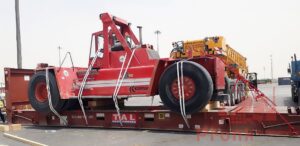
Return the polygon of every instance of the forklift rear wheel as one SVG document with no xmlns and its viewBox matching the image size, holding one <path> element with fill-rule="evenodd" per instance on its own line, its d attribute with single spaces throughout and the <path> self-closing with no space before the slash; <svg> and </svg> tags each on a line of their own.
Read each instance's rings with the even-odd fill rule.
<svg viewBox="0 0 300 146">
<path fill-rule="evenodd" d="M 205 107 L 210 100 L 212 96 L 213 92 L 213 83 L 210 75 L 206 69 L 199 64 L 194 62 L 187 61 L 183 63 L 183 77 L 184 85 L 185 105 L 185 109 L 187 114 L 195 113 Z M 160 79 L 159 86 L 159 94 L 161 99 L 165 106 L 166 106 L 171 110 L 175 112 L 180 113 L 179 95 L 178 90 L 177 72 L 177 68 L 176 63 L 174 63 L 166 69 Z"/>
<path fill-rule="evenodd" d="M 29 83 L 28 93 L 29 101 L 32 106 L 36 111 L 44 113 L 48 113 L 51 112 L 49 105 L 48 98 L 48 94 L 46 86 L 46 75 L 44 71 L 40 72 L 39 72 L 33 75 Z M 62 110 L 64 105 L 65 105 L 65 100 L 60 99 L 60 96 L 55 77 L 52 73 L 49 72 L 49 82 L 51 98 L 52 104 L 55 110 L 59 112 L 60 111 Z"/>
</svg>

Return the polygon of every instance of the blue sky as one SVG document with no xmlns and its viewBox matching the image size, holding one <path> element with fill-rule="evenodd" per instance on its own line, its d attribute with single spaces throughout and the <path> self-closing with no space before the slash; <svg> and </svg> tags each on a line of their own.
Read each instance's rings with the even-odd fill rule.
<svg viewBox="0 0 300 146">
<path fill-rule="evenodd" d="M 46 62 L 53 65 L 58 65 L 58 45 L 63 47 L 62 53 L 71 51 L 76 66 L 87 66 L 90 38 L 91 33 L 95 32 L 100 30 L 102 25 L 99 19 L 99 13 L 108 12 L 131 22 L 133 26 L 134 31 L 137 32 L 136 25 L 143 25 L 143 32 L 144 42 L 156 46 L 156 42 L 154 31 L 158 29 L 162 32 L 160 39 L 160 55 L 167 58 L 172 48 L 172 42 L 180 40 L 186 40 L 201 39 L 207 36 L 215 36 L 220 35 L 224 36 L 229 44 L 243 55 L 247 57 L 250 71 L 258 72 L 260 78 L 266 77 L 270 77 L 270 55 L 273 54 L 274 68 L 274 77 L 283 76 L 289 76 L 286 72 L 291 55 L 296 52 L 300 55 L 300 0 L 216 0 L 212 1 L 204 0 L 171 0 L 167 1 L 157 0 L 146 1 L 136 0 L 91 0 L 87 1 L 71 0 L 20 0 L 21 26 L 21 30 L 23 58 L 23 68 L 34 68 L 38 62 Z M 0 0 L 0 82 L 4 82 L 3 75 L 3 67 L 16 67 L 15 17 L 13 0 Z"/>
</svg>

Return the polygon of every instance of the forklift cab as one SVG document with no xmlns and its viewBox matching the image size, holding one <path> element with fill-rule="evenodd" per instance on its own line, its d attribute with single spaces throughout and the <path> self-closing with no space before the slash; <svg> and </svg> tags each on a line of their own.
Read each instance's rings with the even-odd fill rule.
<svg viewBox="0 0 300 146">
<path fill-rule="evenodd" d="M 111 16 L 105 13 L 100 15 L 100 19 L 102 20 L 103 24 L 103 30 L 101 31 L 96 32 L 92 34 L 90 51 L 89 56 L 89 65 L 96 54 L 98 58 L 95 63 L 93 67 L 98 69 L 101 68 L 119 68 L 120 66 L 120 62 L 123 55 L 123 59 L 125 55 L 126 54 L 131 55 L 132 51 L 133 53 L 133 48 L 136 48 L 137 46 L 141 46 L 140 42 L 137 39 L 130 28 L 130 24 L 125 21 L 113 16 Z M 100 48 L 100 52 L 96 53 L 95 54 Z M 137 59 L 136 57 L 133 59 Z M 118 58 L 117 60 L 115 59 Z"/>
<path fill-rule="evenodd" d="M 247 79 L 253 86 L 257 88 L 257 73 L 253 72 L 254 73 L 247 73 Z"/>
<path fill-rule="evenodd" d="M 151 66 L 154 68 L 160 58 L 157 52 L 152 49 L 154 48 L 149 45 L 145 45 L 141 44 L 134 34 L 130 27 L 130 23 L 126 22 L 126 21 L 114 16 L 112 16 L 107 13 L 100 14 L 100 19 L 102 20 L 103 26 L 102 31 L 99 31 L 92 34 L 91 47 L 90 46 L 89 65 L 94 58 L 97 54 L 97 58 L 93 66 L 93 69 L 102 69 L 100 68 L 110 69 L 114 68 L 115 69 L 121 68 L 124 61 L 126 62 L 130 59 L 125 59 L 128 57 L 133 56 L 132 60 L 130 63 L 130 67 L 143 66 Z M 100 52 L 96 54 L 97 50 L 100 50 Z M 152 55 L 156 53 L 158 55 Z"/>
</svg>

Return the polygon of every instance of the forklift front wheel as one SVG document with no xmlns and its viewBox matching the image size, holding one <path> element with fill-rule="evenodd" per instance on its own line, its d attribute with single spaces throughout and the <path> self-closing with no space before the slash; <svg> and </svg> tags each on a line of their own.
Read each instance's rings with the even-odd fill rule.
<svg viewBox="0 0 300 146">
<path fill-rule="evenodd" d="M 46 73 L 43 71 L 39 72 L 37 72 L 37 73 L 33 75 L 29 83 L 28 93 L 29 101 L 31 105 L 36 111 L 44 113 L 48 113 L 51 112 L 49 105 L 48 99 L 48 95 L 46 85 Z M 55 77 L 52 73 L 49 72 L 49 82 L 51 98 L 52 104 L 54 108 L 57 112 L 61 111 L 65 103 L 65 100 L 60 99 L 60 96 Z"/>
<path fill-rule="evenodd" d="M 195 113 L 205 107 L 210 100 L 212 96 L 213 90 L 213 83 L 210 75 L 206 69 L 199 64 L 194 62 L 188 61 L 183 62 L 183 78 L 184 82 L 185 104 L 185 109 L 187 114 Z M 159 94 L 161 99 L 165 106 L 166 106 L 171 110 L 175 112 L 180 113 L 180 107 L 178 93 L 177 68 L 176 62 L 166 69 L 160 79 L 159 86 Z"/>
</svg>

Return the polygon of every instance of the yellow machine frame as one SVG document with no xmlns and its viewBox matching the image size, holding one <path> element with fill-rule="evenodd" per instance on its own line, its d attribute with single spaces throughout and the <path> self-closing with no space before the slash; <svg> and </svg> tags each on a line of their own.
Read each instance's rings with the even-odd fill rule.
<svg viewBox="0 0 300 146">
<path fill-rule="evenodd" d="M 218 37 L 208 37 L 204 39 L 199 40 L 187 41 L 181 41 L 182 46 L 178 46 L 178 42 L 172 45 L 176 44 L 171 54 L 171 57 L 175 59 L 182 58 L 190 58 L 208 55 L 211 55 L 219 57 L 223 59 L 225 64 L 237 70 L 240 74 L 245 75 L 248 73 L 248 67 L 246 63 L 247 58 L 243 56 L 238 52 L 232 48 L 227 44 L 226 43 L 225 38 L 221 36 L 216 36 Z M 230 73 L 228 70 L 228 75 L 230 75 Z"/>
</svg>

